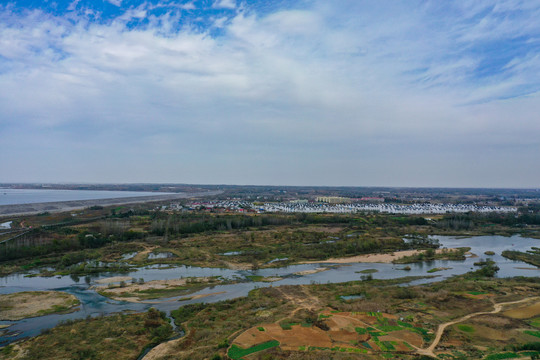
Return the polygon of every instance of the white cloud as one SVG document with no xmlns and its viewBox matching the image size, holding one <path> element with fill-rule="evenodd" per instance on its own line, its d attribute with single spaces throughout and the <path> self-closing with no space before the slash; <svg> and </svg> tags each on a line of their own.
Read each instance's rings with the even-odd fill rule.
<svg viewBox="0 0 540 360">
<path fill-rule="evenodd" d="M 216 0 L 211 7 L 216 8 L 235 9 L 236 7 L 236 1 L 234 0 Z"/>
<path fill-rule="evenodd" d="M 124 24 L 131 19 L 148 17 L 149 5 L 132 8 L 112 22 L 91 23 L 81 17 L 74 23 L 39 12 L 17 15 L 4 9 L 0 23 L 0 163 L 15 164 L 10 158 L 30 164 L 61 153 L 61 148 L 73 148 L 72 153 L 60 155 L 66 162 L 84 159 L 99 169 L 98 157 L 110 171 L 118 171 L 112 181 L 129 172 L 130 155 L 138 158 L 163 181 L 214 182 L 209 178 L 182 178 L 184 172 L 198 173 L 201 162 L 220 170 L 227 180 L 258 167 L 257 157 L 264 155 L 277 173 L 293 172 L 293 179 L 302 179 L 302 173 L 316 173 L 319 167 L 334 168 L 336 158 L 356 169 L 372 169 L 366 181 L 358 182 L 364 170 L 339 170 L 344 177 L 333 179 L 330 173 L 322 175 L 319 184 L 378 184 L 395 173 L 396 185 L 401 185 L 391 164 L 411 163 L 407 179 L 446 160 L 449 169 L 428 176 L 432 186 L 459 170 L 467 149 L 497 148 L 500 144 L 515 149 L 523 147 L 522 158 L 532 158 L 539 148 L 540 124 L 536 121 L 540 94 L 532 92 L 528 96 L 498 100 L 514 93 L 514 89 L 539 83 L 540 63 L 537 53 L 522 54 L 506 64 L 504 76 L 497 76 L 491 81 L 470 81 L 481 60 L 477 51 L 466 51 L 484 35 L 465 38 L 467 26 L 479 35 L 484 33 L 473 24 L 468 25 L 458 16 L 438 24 L 430 16 L 431 8 L 418 7 L 413 14 L 398 8 L 362 13 L 354 1 L 344 8 L 322 1 L 301 10 L 280 10 L 262 16 L 248 10 L 228 19 L 216 19 L 213 25 L 220 28 L 221 36 L 212 37 L 209 30 L 195 30 L 182 23 L 180 15 L 167 14 L 151 19 L 148 26 L 130 29 Z M 499 149 L 486 163 L 494 163 L 497 156 L 508 159 L 508 152 Z M 252 182 L 265 183 L 264 178 L 251 175 Z M 289 182 L 276 176 L 266 182 Z M 519 25 L 507 22 L 503 27 L 517 29 Z M 71 173 L 66 169 L 54 169 L 59 175 Z M 508 19 L 487 27 L 495 30 Z M 290 162 L 281 169 L 279 164 L 283 158 Z M 472 153 L 470 161 L 481 159 Z"/>
<path fill-rule="evenodd" d="M 75 10 L 78 4 L 81 0 L 75 0 L 71 2 L 67 9 L 70 11 L 71 11 Z"/>
<path fill-rule="evenodd" d="M 227 17 L 221 17 L 214 20 L 213 26 L 217 28 L 223 28 L 228 19 Z"/>
<path fill-rule="evenodd" d="M 122 0 L 105 0 L 107 1 L 113 5 L 116 5 L 114 6 L 120 7 L 122 4 Z"/>
<path fill-rule="evenodd" d="M 185 10 L 195 10 L 196 8 L 196 7 L 193 1 L 189 2 L 186 2 L 188 3 L 177 5 L 181 8 Z"/>
</svg>

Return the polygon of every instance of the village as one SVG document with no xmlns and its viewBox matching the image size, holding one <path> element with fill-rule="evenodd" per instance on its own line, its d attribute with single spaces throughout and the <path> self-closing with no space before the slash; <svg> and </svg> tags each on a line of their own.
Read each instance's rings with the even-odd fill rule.
<svg viewBox="0 0 540 360">
<path fill-rule="evenodd" d="M 278 212 L 289 213 L 337 213 L 341 214 L 368 213 L 409 214 L 438 214 L 475 212 L 480 213 L 512 213 L 517 212 L 517 208 L 512 206 L 480 205 L 474 204 L 430 203 L 399 204 L 385 203 L 378 198 L 368 200 L 334 197 L 324 197 L 313 200 L 302 199 L 283 202 L 252 202 L 240 199 L 205 201 L 195 201 L 182 204 L 177 202 L 162 206 L 162 210 L 187 211 L 225 212 L 240 213 L 274 213 Z"/>
</svg>

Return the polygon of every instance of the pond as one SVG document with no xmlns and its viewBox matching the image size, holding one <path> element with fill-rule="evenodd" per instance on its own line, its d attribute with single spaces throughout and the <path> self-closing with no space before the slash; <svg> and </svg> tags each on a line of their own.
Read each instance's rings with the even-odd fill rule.
<svg viewBox="0 0 540 360">
<path fill-rule="evenodd" d="M 245 296 L 253 289 L 258 287 L 320 283 L 332 283 L 359 280 L 369 271 L 373 279 L 390 279 L 408 276 L 437 275 L 433 278 L 417 280 L 409 284 L 419 284 L 438 281 L 476 269 L 473 263 L 486 258 L 485 251 L 493 251 L 496 255 L 489 256 L 500 268 L 497 277 L 530 276 L 540 276 L 540 269 L 522 262 L 510 260 L 501 256 L 501 252 L 506 249 L 525 251 L 540 245 L 540 240 L 520 237 L 486 236 L 467 238 L 436 236 L 442 247 L 471 247 L 471 252 L 479 256 L 459 261 L 439 260 L 420 263 L 408 264 L 410 271 L 399 270 L 405 266 L 380 263 L 324 264 L 305 264 L 255 270 L 238 270 L 184 266 L 172 266 L 168 264 L 158 264 L 133 269 L 128 273 L 103 273 L 98 275 L 86 276 L 27 277 L 23 274 L 15 274 L 0 278 L 0 293 L 9 293 L 34 290 L 51 290 L 64 291 L 74 295 L 80 300 L 81 304 L 78 311 L 62 315 L 51 315 L 17 321 L 0 321 L 0 325 L 5 324 L 11 325 L 0 336 L 0 345 L 4 345 L 24 337 L 38 335 L 42 330 L 54 327 L 61 321 L 69 319 L 76 319 L 124 311 L 144 311 L 151 307 L 168 312 L 186 304 L 205 302 L 213 302 Z M 136 303 L 112 300 L 98 294 L 92 288 L 98 280 L 113 276 L 129 276 L 147 282 L 153 280 L 165 280 L 189 277 L 220 277 L 227 280 L 236 280 L 235 283 L 210 286 L 194 293 L 189 297 L 181 296 L 153 301 L 153 303 Z M 248 281 L 248 276 L 282 278 L 271 283 L 260 281 Z M 435 268 L 444 269 L 433 274 L 428 271 Z M 315 272 L 301 276 L 296 273 L 311 271 Z M 315 271 L 322 267 L 328 267 L 327 271 Z M 195 295 L 209 295 L 204 297 L 189 298 Z"/>
<path fill-rule="evenodd" d="M 121 258 L 123 260 L 128 260 L 133 258 L 139 253 L 137 252 L 132 252 L 124 254 L 123 254 Z"/>
<path fill-rule="evenodd" d="M 228 256 L 233 256 L 240 255 L 243 253 L 240 251 L 229 251 L 231 252 L 226 252 L 219 255 Z"/>
<path fill-rule="evenodd" d="M 173 253 L 167 252 L 161 252 L 159 253 L 151 253 L 148 255 L 148 259 L 150 260 L 157 259 L 162 259 L 173 258 L 175 255 Z"/>
</svg>

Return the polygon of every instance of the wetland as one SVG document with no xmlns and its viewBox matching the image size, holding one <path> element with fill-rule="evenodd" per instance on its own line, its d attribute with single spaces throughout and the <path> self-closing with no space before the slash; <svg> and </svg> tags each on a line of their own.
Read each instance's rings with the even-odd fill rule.
<svg viewBox="0 0 540 360">
<path fill-rule="evenodd" d="M 166 337 L 189 333 L 190 325 L 177 313 L 194 309 L 203 309 L 210 304 L 235 304 L 267 289 L 295 288 L 304 289 L 326 284 L 350 284 L 334 297 L 345 304 L 367 301 L 365 286 L 402 283 L 397 289 L 444 283 L 463 276 L 481 276 L 475 263 L 489 264 L 484 259 L 486 252 L 499 270 L 493 273 L 496 278 L 537 277 L 538 268 L 520 260 L 502 256 L 507 251 L 533 255 L 540 241 L 522 232 L 509 234 L 510 229 L 498 229 L 501 235 L 487 234 L 483 228 L 465 232 L 440 231 L 435 225 L 415 225 L 417 219 L 409 220 L 412 225 L 404 226 L 402 217 L 397 221 L 388 215 L 316 216 L 307 220 L 297 216 L 272 215 L 241 217 L 234 215 L 184 215 L 184 230 L 174 230 L 174 224 L 180 219 L 170 220 L 171 231 L 161 234 L 161 216 L 143 209 L 131 209 L 127 216 L 121 215 L 123 210 L 117 208 L 113 214 L 97 220 L 41 229 L 41 239 L 49 238 L 50 242 L 37 245 L 38 250 L 23 248 L 16 257 L 10 248 L 4 248 L 0 292 L 4 296 L 32 291 L 64 293 L 76 298 L 80 306 L 31 318 L 0 321 L 2 327 L 1 344 L 7 352 L 26 346 L 27 338 L 50 336 L 67 324 L 79 326 L 85 321 L 112 322 L 117 315 L 130 316 L 155 310 L 163 313 L 164 321 L 171 321 L 172 329 L 156 348 L 144 356 L 151 359 L 156 352 L 190 342 L 189 335 L 165 342 Z M 216 355 L 235 357 L 231 338 L 226 347 L 216 343 Z M 36 215 L 21 221 L 46 224 L 50 220 Z M 291 346 L 265 348 L 261 353 L 290 351 Z M 324 314 L 325 306 L 308 306 L 307 310 Z M 144 337 L 142 349 L 160 343 Z M 381 353 L 385 347 L 368 341 L 369 346 Z M 262 345 L 240 343 L 234 346 L 244 349 Z M 324 351 L 307 344 L 298 347 L 305 350 Z M 370 354 L 369 347 L 352 347 L 346 349 L 359 349 Z M 273 309 L 266 307 L 262 312 L 269 311 L 268 320 L 272 319 Z M 397 348 L 404 351 L 406 345 L 400 343 Z M 193 356 L 188 347 L 181 351 Z M 404 273 L 402 263 L 407 265 L 408 271 Z M 24 256 L 39 251 L 38 256 Z M 262 320 L 260 327 L 270 326 Z M 293 299 L 284 295 L 287 303 Z M 362 284 L 361 290 L 353 284 Z"/>
</svg>

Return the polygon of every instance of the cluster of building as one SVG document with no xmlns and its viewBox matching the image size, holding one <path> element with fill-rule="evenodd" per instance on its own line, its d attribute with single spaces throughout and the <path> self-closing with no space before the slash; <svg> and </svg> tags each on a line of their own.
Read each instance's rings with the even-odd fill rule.
<svg viewBox="0 0 540 360">
<path fill-rule="evenodd" d="M 435 204 L 427 203 L 406 205 L 381 203 L 361 203 L 339 204 L 326 204 L 314 203 L 302 204 L 280 203 L 267 203 L 258 208 L 267 212 L 311 213 L 345 213 L 368 212 L 374 212 L 396 214 L 437 214 L 456 213 L 479 212 L 483 213 L 494 212 L 516 212 L 518 208 L 512 207 L 483 206 L 464 204 Z"/>
<path fill-rule="evenodd" d="M 211 210 L 237 212 L 241 212 L 255 209 L 255 205 L 251 202 L 239 200 L 221 200 L 217 201 L 203 201 L 191 202 L 187 204 L 173 203 L 161 209 L 166 210 L 187 211 L 200 210 Z"/>
<path fill-rule="evenodd" d="M 329 196 L 325 196 L 321 197 L 317 197 L 316 200 L 318 202 L 334 204 L 345 204 L 359 202 L 376 202 L 374 203 L 384 202 L 385 199 L 381 197 L 373 197 L 351 198 L 345 197 Z"/>
<path fill-rule="evenodd" d="M 345 213 L 372 212 L 396 214 L 436 214 L 457 213 L 478 212 L 482 213 L 497 212 L 502 213 L 517 212 L 517 208 L 513 207 L 491 206 L 485 206 L 470 204 L 430 203 L 406 204 L 395 204 L 378 202 L 374 203 L 362 201 L 351 202 L 347 203 L 322 201 L 319 197 L 317 202 L 311 202 L 307 200 L 297 200 L 286 202 L 257 203 L 239 200 L 223 200 L 203 202 L 193 202 L 185 205 L 177 204 L 171 204 L 167 209 L 188 211 L 197 210 L 235 212 L 254 212 L 258 213 L 269 212 L 302 213 Z"/>
</svg>

